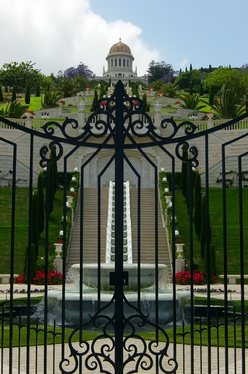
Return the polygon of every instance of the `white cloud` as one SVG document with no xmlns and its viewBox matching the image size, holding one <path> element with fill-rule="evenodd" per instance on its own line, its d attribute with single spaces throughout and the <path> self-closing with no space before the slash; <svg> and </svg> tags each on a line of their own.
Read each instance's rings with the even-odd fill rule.
<svg viewBox="0 0 248 374">
<path fill-rule="evenodd" d="M 90 7 L 90 0 L 18 0 L 8 0 L 1 9 L 0 18 L 1 29 L 0 60 L 0 66 L 11 61 L 31 61 L 36 63 L 36 67 L 46 74 L 54 73 L 72 66 L 77 66 L 80 61 L 86 64 L 95 74 L 100 75 L 106 63 L 105 59 L 112 44 L 119 41 L 119 37 L 129 45 L 135 59 L 134 64 L 138 69 L 138 76 L 145 73 L 152 59 L 159 60 L 159 54 L 156 50 L 152 50 L 147 47 L 141 38 L 142 30 L 132 23 L 119 20 L 108 22 L 100 16 L 93 13 Z"/>
<path fill-rule="evenodd" d="M 178 63 L 179 69 L 185 70 L 184 69 L 189 66 L 189 59 L 186 57 L 184 57 L 179 63 L 179 65 Z"/>
</svg>

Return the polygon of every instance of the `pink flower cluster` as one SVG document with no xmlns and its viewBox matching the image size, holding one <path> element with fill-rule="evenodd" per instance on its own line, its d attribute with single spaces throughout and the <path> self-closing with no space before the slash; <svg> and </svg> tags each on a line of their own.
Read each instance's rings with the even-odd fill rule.
<svg viewBox="0 0 248 374">
<path fill-rule="evenodd" d="M 49 285 L 55 285 L 62 284 L 63 278 L 62 274 L 60 272 L 52 271 L 48 271 L 47 276 L 47 281 Z M 35 277 L 32 278 L 31 283 L 33 284 L 40 285 L 44 285 L 46 282 L 46 276 L 44 271 L 36 271 Z M 16 283 L 23 284 L 21 283 L 25 283 L 26 276 L 24 275 L 26 274 L 20 274 L 16 279 Z"/>
<path fill-rule="evenodd" d="M 175 280 L 176 284 L 187 285 L 191 283 L 191 272 L 189 271 L 183 271 L 181 272 L 177 272 L 175 276 Z M 197 271 L 193 273 L 193 284 L 198 285 L 202 285 L 206 283 L 205 277 L 203 273 L 199 271 Z"/>
</svg>

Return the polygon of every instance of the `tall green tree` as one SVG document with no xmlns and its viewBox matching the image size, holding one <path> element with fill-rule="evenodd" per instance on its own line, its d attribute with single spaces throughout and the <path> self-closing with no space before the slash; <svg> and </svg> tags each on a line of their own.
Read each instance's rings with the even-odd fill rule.
<svg viewBox="0 0 248 374">
<path fill-rule="evenodd" d="M 237 90 L 240 92 L 241 96 L 247 91 L 248 86 L 247 77 L 247 73 L 242 71 L 241 69 L 237 69 L 223 68 L 223 67 L 215 70 L 208 74 L 207 75 L 204 80 L 204 85 L 209 92 L 211 86 L 212 87 L 214 88 L 215 92 L 217 92 L 222 89 L 223 86 Z"/>
<path fill-rule="evenodd" d="M 54 144 L 51 148 L 50 155 L 47 166 L 47 172 L 46 179 L 47 177 L 46 184 L 47 189 L 46 192 L 46 198 L 48 201 L 48 212 L 49 216 L 52 211 L 53 211 L 54 201 L 55 196 L 57 187 L 57 172 L 56 151 L 56 147 Z"/>
<path fill-rule="evenodd" d="M 200 237 L 201 231 L 201 199 L 202 195 L 201 190 L 201 177 L 198 171 L 195 173 L 194 184 L 194 222 L 195 232 L 198 237 Z"/>
<path fill-rule="evenodd" d="M 40 220 L 39 213 L 39 204 L 38 191 L 34 190 L 32 194 L 31 209 L 31 216 L 29 219 L 29 243 L 26 248 L 24 267 L 24 272 L 26 275 L 26 282 L 30 282 L 33 277 L 34 277 L 36 268 L 36 261 L 38 257 L 39 249 L 39 243 L 40 237 L 39 224 Z"/>
<path fill-rule="evenodd" d="M 17 90 L 16 85 L 14 85 L 12 90 L 11 103 L 14 103 L 16 100 Z"/>
<path fill-rule="evenodd" d="M 44 230 L 44 172 L 40 172 L 38 176 L 37 185 L 38 191 L 39 209 L 39 233 L 41 234 Z"/>
<path fill-rule="evenodd" d="M 154 62 L 156 61 L 152 60 L 147 71 L 148 75 L 148 82 L 151 83 L 157 80 L 163 80 L 163 78 L 167 75 L 171 73 L 173 76 L 173 70 L 172 65 L 168 64 L 164 61 L 158 62 Z"/>
<path fill-rule="evenodd" d="M 16 86 L 17 92 L 24 92 L 24 89 L 27 82 L 29 82 L 30 86 L 34 88 L 38 82 L 42 80 L 43 76 L 38 69 L 33 66 L 36 64 L 30 61 L 26 62 L 13 62 L 4 64 L 0 70 L 0 80 L 3 84 L 3 85 L 11 87 Z"/>
<path fill-rule="evenodd" d="M 4 101 L 3 96 L 2 87 L 0 83 L 0 102 L 3 102 Z"/>
<path fill-rule="evenodd" d="M 41 96 L 40 87 L 40 83 L 37 83 L 36 88 L 35 95 L 36 97 L 40 97 Z"/>
<path fill-rule="evenodd" d="M 183 158 L 181 169 L 181 189 L 182 193 L 185 198 L 187 197 L 187 188 L 188 170 L 188 153 L 187 146 L 185 145 L 183 145 L 182 150 L 182 160 Z"/>
<path fill-rule="evenodd" d="M 30 92 L 30 87 L 28 82 L 26 83 L 25 92 L 25 102 L 26 104 L 30 104 L 30 95 L 31 97 Z"/>
<path fill-rule="evenodd" d="M 209 212 L 207 209 L 207 204 L 206 197 L 207 196 L 203 195 L 201 201 L 202 199 L 201 210 L 201 231 L 200 235 L 201 251 L 201 256 L 203 260 L 207 258 L 207 250 L 209 250 L 211 242 L 211 236 L 210 217 Z"/>
</svg>

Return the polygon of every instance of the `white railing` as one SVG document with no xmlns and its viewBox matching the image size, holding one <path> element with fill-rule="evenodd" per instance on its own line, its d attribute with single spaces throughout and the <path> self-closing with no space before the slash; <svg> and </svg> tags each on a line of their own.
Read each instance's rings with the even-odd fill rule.
<svg viewBox="0 0 248 374">
<path fill-rule="evenodd" d="M 32 128 L 36 130 L 40 130 L 45 123 L 49 121 L 49 118 L 43 119 L 45 118 L 39 118 L 17 119 L 10 119 L 9 120 L 23 126 L 28 128 Z M 188 120 L 194 123 L 197 127 L 199 131 L 203 131 L 210 128 L 215 127 L 219 125 L 229 121 L 228 119 L 216 120 L 202 120 L 192 119 L 188 118 Z M 245 119 L 223 129 L 224 131 L 235 130 L 248 130 L 248 119 Z M 160 125 L 161 121 L 166 118 L 171 117 L 162 112 L 159 119 L 156 120 L 153 114 L 148 113 L 151 117 L 153 123 L 154 123 L 155 127 Z M 98 129 L 94 128 L 94 123 L 95 125 L 96 120 L 105 119 L 105 116 L 97 115 L 99 116 L 91 118 L 92 131 L 97 134 L 102 132 L 102 129 Z M 145 127 L 148 123 L 147 117 L 143 116 L 136 115 L 136 118 L 134 115 L 133 119 L 143 121 L 144 126 L 143 130 L 139 130 L 142 134 L 142 131 L 145 133 L 147 131 Z M 11 130 L 15 128 L 10 125 L 8 125 L 0 121 L 0 128 L 5 129 L 9 129 Z M 178 124 L 184 120 L 182 119 L 175 119 Z M 76 117 L 77 113 L 71 113 L 71 117 Z M 112 120 L 111 126 L 113 129 L 114 123 Z M 58 122 L 63 122 L 62 118 Z M 87 119 L 86 115 L 85 122 Z"/>
<path fill-rule="evenodd" d="M 108 215 L 106 231 L 106 263 L 110 263 L 115 261 L 115 184 L 112 180 L 109 183 L 108 210 Z M 130 198 L 130 188 L 129 181 L 124 182 L 124 207 L 123 227 L 124 225 L 123 234 L 123 261 L 126 263 L 132 263 L 132 246 L 131 223 Z"/>
</svg>

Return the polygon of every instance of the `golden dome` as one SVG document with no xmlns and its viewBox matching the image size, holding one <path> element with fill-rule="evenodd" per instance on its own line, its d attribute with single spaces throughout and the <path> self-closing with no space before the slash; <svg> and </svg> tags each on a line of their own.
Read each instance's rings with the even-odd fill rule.
<svg viewBox="0 0 248 374">
<path fill-rule="evenodd" d="M 119 41 L 119 42 L 112 45 L 112 46 L 109 51 L 109 54 L 114 54 L 123 53 L 130 54 L 131 56 L 131 51 L 128 45 L 122 42 L 120 38 Z"/>
</svg>

